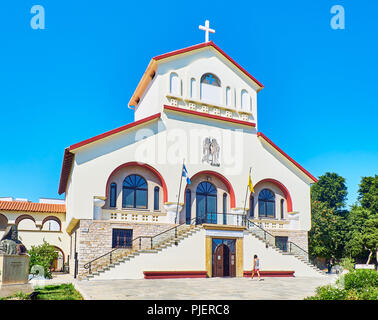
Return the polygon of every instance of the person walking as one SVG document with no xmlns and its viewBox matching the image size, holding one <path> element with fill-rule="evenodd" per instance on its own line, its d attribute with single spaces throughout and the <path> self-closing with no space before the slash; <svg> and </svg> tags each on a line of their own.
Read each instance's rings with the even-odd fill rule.
<svg viewBox="0 0 378 320">
<path fill-rule="evenodd" d="M 254 255 L 253 264 L 253 268 L 252 273 L 251 280 L 253 280 L 255 272 L 256 272 L 258 276 L 258 280 L 260 281 L 261 279 L 259 270 L 260 268 L 260 263 L 259 263 L 260 261 L 257 255 Z"/>
</svg>

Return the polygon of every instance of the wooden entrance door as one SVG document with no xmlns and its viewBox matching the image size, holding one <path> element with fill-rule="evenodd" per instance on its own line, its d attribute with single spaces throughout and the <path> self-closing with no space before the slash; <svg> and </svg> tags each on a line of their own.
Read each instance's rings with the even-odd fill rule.
<svg viewBox="0 0 378 320">
<path fill-rule="evenodd" d="M 229 276 L 234 277 L 236 274 L 235 258 L 235 254 L 232 254 L 230 248 L 225 244 L 220 244 L 216 249 L 214 253 L 213 259 L 214 263 L 214 269 L 213 276 L 216 277 L 225 277 Z"/>
</svg>

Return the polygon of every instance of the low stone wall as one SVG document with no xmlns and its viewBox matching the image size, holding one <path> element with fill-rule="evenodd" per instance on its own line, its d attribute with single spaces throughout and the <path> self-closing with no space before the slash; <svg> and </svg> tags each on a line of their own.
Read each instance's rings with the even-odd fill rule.
<svg viewBox="0 0 378 320">
<path fill-rule="evenodd" d="M 84 268 L 84 264 L 111 251 L 112 249 L 112 229 L 133 229 L 133 239 L 134 239 L 140 236 L 153 236 L 176 226 L 171 224 L 162 224 L 140 223 L 105 221 L 80 220 L 78 231 L 78 258 L 79 262 L 78 267 L 78 273 L 79 279 L 82 275 L 87 274 L 87 270 Z"/>
</svg>

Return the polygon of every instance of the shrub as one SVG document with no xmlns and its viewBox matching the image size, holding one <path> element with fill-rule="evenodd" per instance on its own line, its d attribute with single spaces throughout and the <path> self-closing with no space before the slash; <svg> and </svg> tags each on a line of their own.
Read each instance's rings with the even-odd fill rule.
<svg viewBox="0 0 378 320">
<path fill-rule="evenodd" d="M 340 266 L 344 269 L 351 271 L 354 270 L 354 259 L 347 257 L 340 260 Z"/>
<path fill-rule="evenodd" d="M 317 288 L 316 290 L 316 294 L 315 296 L 306 298 L 305 300 L 345 300 L 347 293 L 344 289 L 336 288 L 330 285 L 325 285 L 327 286 L 322 286 Z"/>
<path fill-rule="evenodd" d="M 44 241 L 45 242 L 41 245 L 37 246 L 32 246 L 28 253 L 30 256 L 30 261 L 29 272 L 30 272 L 33 266 L 38 265 L 42 266 L 44 270 L 44 276 L 47 278 L 51 278 L 51 273 L 50 269 L 52 264 L 54 260 L 58 258 L 58 251 L 57 253 L 55 247 Z"/>
<path fill-rule="evenodd" d="M 347 290 L 355 289 L 358 291 L 371 287 L 374 288 L 378 288 L 378 275 L 377 271 L 373 270 L 365 269 L 359 269 L 349 273 L 345 275 L 344 280 L 344 288 Z"/>
</svg>

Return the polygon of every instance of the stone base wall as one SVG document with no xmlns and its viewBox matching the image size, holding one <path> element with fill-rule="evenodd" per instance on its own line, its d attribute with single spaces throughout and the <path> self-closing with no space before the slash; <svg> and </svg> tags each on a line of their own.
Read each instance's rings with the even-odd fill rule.
<svg viewBox="0 0 378 320">
<path fill-rule="evenodd" d="M 105 221 L 98 221 L 82 219 L 80 223 L 78 230 L 79 237 L 78 248 L 77 248 L 79 264 L 78 265 L 78 273 L 79 277 L 88 273 L 84 266 L 86 263 L 102 255 L 106 254 L 112 250 L 112 229 L 133 229 L 133 240 L 141 236 L 153 236 L 165 231 L 175 226 L 174 224 L 161 224 L 141 223 Z M 136 242 L 134 245 L 138 245 Z"/>
<path fill-rule="evenodd" d="M 306 231 L 299 231 L 289 230 L 283 231 L 285 230 L 280 231 L 266 230 L 270 233 L 275 236 L 284 236 L 288 237 L 288 241 L 295 243 L 298 246 L 307 252 L 308 252 L 308 232 Z"/>
</svg>

